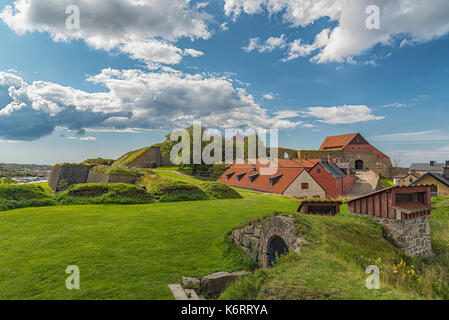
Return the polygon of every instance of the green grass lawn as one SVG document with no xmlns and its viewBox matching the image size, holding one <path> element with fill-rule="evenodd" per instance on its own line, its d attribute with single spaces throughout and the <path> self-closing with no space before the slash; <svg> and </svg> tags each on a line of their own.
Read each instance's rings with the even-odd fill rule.
<svg viewBox="0 0 449 320">
<path fill-rule="evenodd" d="M 2 228 L 0 240 L 0 299 L 173 299 L 167 284 L 179 283 L 182 276 L 201 276 L 218 271 L 235 271 L 243 268 L 235 260 L 223 255 L 224 235 L 247 219 L 271 213 L 275 211 L 293 212 L 297 209 L 298 203 L 287 198 L 244 191 L 240 191 L 245 199 L 233 200 L 219 200 L 173 203 L 156 203 L 145 205 L 98 205 L 34 208 L 21 209 L 0 213 L 0 224 Z M 81 291 L 70 291 L 65 288 L 66 267 L 73 264 L 80 268 L 81 278 Z"/>
<path fill-rule="evenodd" d="M 0 213 L 0 299 L 173 299 L 167 285 L 180 282 L 182 276 L 202 276 L 218 271 L 236 271 L 245 267 L 233 257 L 224 255 L 224 235 L 248 219 L 271 214 L 276 211 L 295 213 L 299 202 L 288 198 L 238 189 L 243 199 L 163 203 L 154 203 L 143 205 L 107 205 L 61 206 L 19 209 Z M 408 258 L 383 238 L 381 228 L 369 219 L 348 215 L 346 205 L 337 217 L 297 215 L 296 222 L 299 229 L 311 243 L 304 246 L 299 256 L 291 255 L 273 269 L 261 271 L 241 282 L 237 283 L 225 293 L 224 298 L 319 299 L 398 299 L 449 298 L 449 206 L 439 206 L 431 217 L 432 239 L 436 257 L 426 260 Z M 364 285 L 367 275 L 363 272 L 366 266 L 377 263 L 377 258 L 382 258 L 383 282 L 381 291 L 367 290 Z M 408 266 L 414 265 L 422 282 L 418 286 L 415 278 L 404 281 L 387 272 L 403 258 Z M 67 265 L 78 265 L 81 273 L 81 290 L 71 292 L 65 288 L 66 270 Z M 434 199 L 443 204 L 447 199 Z"/>
</svg>

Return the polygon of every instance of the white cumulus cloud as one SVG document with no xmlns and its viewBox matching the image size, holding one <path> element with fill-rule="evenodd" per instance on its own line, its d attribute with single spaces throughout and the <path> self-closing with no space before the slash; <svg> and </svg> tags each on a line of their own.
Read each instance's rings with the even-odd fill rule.
<svg viewBox="0 0 449 320">
<path fill-rule="evenodd" d="M 446 35 L 449 31 L 449 1 L 444 0 L 315 0 L 225 0 L 225 14 L 236 19 L 242 14 L 261 14 L 267 12 L 271 15 L 277 14 L 282 15 L 284 21 L 294 27 L 304 27 L 324 18 L 334 22 L 332 29 L 324 28 L 313 44 L 304 44 L 302 39 L 298 39 L 291 43 L 289 55 L 285 60 L 289 60 L 309 55 L 311 60 L 316 63 L 335 62 L 343 62 L 350 58 L 364 53 L 378 44 L 389 46 L 393 45 L 402 46 L 426 42 Z M 369 16 L 366 12 L 367 6 L 376 5 L 380 10 L 380 29 L 371 30 L 366 27 L 366 22 Z"/>
<path fill-rule="evenodd" d="M 83 0 L 15 0 L 12 5 L 6 5 L 0 13 L 0 18 L 13 30 L 20 35 L 30 32 L 48 32 L 55 41 L 69 41 L 73 39 L 81 39 L 95 49 L 118 50 L 129 55 L 135 59 L 159 63 L 172 64 L 178 63 L 186 52 L 174 46 L 173 42 L 181 38 L 200 39 L 208 39 L 211 35 L 206 24 L 212 17 L 202 10 L 206 3 L 192 7 L 189 0 L 97 0 L 93 1 Z M 69 30 L 66 26 L 66 21 L 69 15 L 65 13 L 68 6 L 77 6 L 80 11 L 80 29 Z"/>
</svg>

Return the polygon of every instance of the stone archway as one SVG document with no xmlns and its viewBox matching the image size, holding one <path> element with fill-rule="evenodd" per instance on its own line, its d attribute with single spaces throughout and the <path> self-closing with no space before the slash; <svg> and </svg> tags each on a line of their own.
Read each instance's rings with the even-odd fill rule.
<svg viewBox="0 0 449 320">
<path fill-rule="evenodd" d="M 245 227 L 241 229 L 237 229 L 232 232 L 232 236 L 235 243 L 239 246 L 258 263 L 259 266 L 265 268 L 271 266 L 273 259 L 290 252 L 295 252 L 299 253 L 302 244 L 306 240 L 297 231 L 294 225 L 294 220 L 293 216 L 274 216 L 264 222 L 259 222 Z M 270 247 L 272 255 L 270 260 Z"/>
<path fill-rule="evenodd" d="M 288 247 L 286 243 L 281 237 L 277 236 L 273 236 L 269 242 L 268 249 L 268 265 L 271 267 L 274 262 L 279 258 L 282 256 L 287 255 L 289 252 Z"/>
<path fill-rule="evenodd" d="M 355 169 L 358 170 L 363 170 L 364 168 L 364 164 L 362 160 L 356 160 L 355 165 Z"/>
</svg>

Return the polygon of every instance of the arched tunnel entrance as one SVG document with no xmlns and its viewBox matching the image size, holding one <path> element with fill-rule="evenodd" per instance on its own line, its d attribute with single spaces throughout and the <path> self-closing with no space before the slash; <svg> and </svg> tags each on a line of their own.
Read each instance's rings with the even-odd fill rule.
<svg viewBox="0 0 449 320">
<path fill-rule="evenodd" d="M 355 169 L 358 170 L 363 170 L 364 168 L 364 164 L 362 160 L 357 160 L 355 163 Z"/>
<path fill-rule="evenodd" d="M 289 250 L 287 245 L 285 241 L 279 236 L 275 236 L 270 240 L 268 250 L 269 258 L 268 265 L 271 267 L 274 262 L 280 257 L 284 255 L 288 254 Z"/>
</svg>

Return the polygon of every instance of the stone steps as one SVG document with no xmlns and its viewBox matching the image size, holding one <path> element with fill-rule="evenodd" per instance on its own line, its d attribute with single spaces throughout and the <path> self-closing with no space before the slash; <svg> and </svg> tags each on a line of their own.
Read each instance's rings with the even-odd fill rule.
<svg viewBox="0 0 449 320">
<path fill-rule="evenodd" d="M 170 284 L 172 285 L 168 285 L 168 286 L 172 293 L 176 301 L 177 300 L 188 301 L 193 301 L 204 300 L 206 299 L 202 296 L 198 296 L 198 294 L 192 289 L 183 289 L 181 285 L 177 284 Z"/>
</svg>

